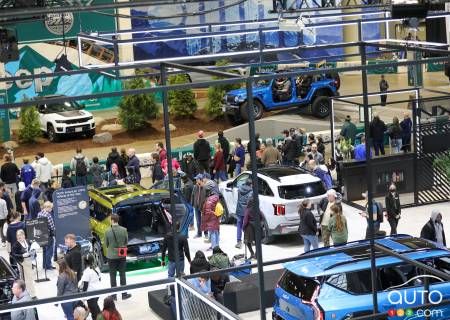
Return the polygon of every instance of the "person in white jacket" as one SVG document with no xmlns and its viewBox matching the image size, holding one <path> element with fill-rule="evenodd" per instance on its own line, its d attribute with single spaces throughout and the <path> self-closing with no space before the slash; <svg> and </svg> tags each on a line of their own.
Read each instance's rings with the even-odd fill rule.
<svg viewBox="0 0 450 320">
<path fill-rule="evenodd" d="M 40 181 L 41 183 L 40 185 L 43 192 L 49 187 L 49 183 L 51 179 L 53 167 L 51 162 L 43 155 L 45 154 L 41 152 L 39 153 L 38 154 L 39 158 L 38 163 L 36 169 L 36 179 Z"/>
</svg>

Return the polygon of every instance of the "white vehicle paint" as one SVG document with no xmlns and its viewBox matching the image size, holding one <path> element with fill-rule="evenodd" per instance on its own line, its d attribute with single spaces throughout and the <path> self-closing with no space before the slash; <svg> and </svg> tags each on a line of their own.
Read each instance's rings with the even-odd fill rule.
<svg viewBox="0 0 450 320">
<path fill-rule="evenodd" d="M 258 184 L 260 209 L 264 217 L 263 235 L 265 244 L 273 241 L 273 236 L 288 234 L 297 233 L 300 220 L 298 212 L 302 201 L 309 198 L 313 204 L 313 212 L 318 220 L 317 206 L 322 199 L 326 197 L 326 190 L 323 184 L 319 178 L 298 168 L 290 167 L 276 166 L 258 170 Z M 219 190 L 221 194 L 222 203 L 226 206 L 228 217 L 236 217 L 236 210 L 238 198 L 238 189 L 251 175 L 251 171 L 245 171 L 235 178 L 219 184 Z"/>
</svg>

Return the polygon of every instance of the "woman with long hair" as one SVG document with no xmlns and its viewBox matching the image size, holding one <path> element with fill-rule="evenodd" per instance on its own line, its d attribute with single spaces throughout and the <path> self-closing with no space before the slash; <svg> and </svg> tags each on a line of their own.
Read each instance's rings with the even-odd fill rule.
<svg viewBox="0 0 450 320">
<path fill-rule="evenodd" d="M 114 301 L 114 297 L 110 296 L 106 298 L 105 297 L 103 304 L 103 311 L 98 315 L 97 320 L 122 320 L 122 318 L 120 314 L 116 308 Z"/>
<path fill-rule="evenodd" d="M 71 269 L 69 267 L 65 260 L 63 258 L 57 262 L 59 268 L 59 273 L 57 281 L 57 296 L 59 297 L 78 293 L 77 276 L 75 272 Z M 71 301 L 73 302 L 69 302 L 61 303 L 61 307 L 65 315 L 67 320 L 74 320 L 73 313 L 74 308 L 78 302 Z"/>
<path fill-rule="evenodd" d="M 348 233 L 347 222 L 345 216 L 344 216 L 340 207 L 336 205 L 332 205 L 330 209 L 331 211 L 331 217 L 329 221 L 328 227 L 331 233 L 331 237 L 334 245 L 346 244 L 348 239 Z"/>
<path fill-rule="evenodd" d="M 84 260 L 85 269 L 79 284 L 83 292 L 90 291 L 98 290 L 102 288 L 101 283 L 101 274 L 99 269 L 94 262 L 94 258 L 90 253 Z M 100 308 L 98 305 L 98 297 L 94 297 L 87 300 L 87 304 L 91 314 L 92 314 L 92 319 L 97 319 L 98 314 L 100 314 Z"/>
<path fill-rule="evenodd" d="M 301 202 L 299 211 L 300 219 L 299 232 L 304 242 L 304 251 L 305 253 L 311 250 L 311 246 L 313 249 L 317 249 L 319 245 L 318 235 L 317 224 L 316 220 L 311 210 L 311 206 L 312 204 L 310 200 L 306 199 Z"/>
<path fill-rule="evenodd" d="M 220 143 L 216 142 L 215 147 L 216 152 L 213 159 L 213 165 L 214 165 L 213 169 L 214 179 L 219 183 L 219 179 L 223 181 L 229 180 L 227 179 L 226 170 L 226 164 L 225 164 L 223 151 Z"/>
</svg>

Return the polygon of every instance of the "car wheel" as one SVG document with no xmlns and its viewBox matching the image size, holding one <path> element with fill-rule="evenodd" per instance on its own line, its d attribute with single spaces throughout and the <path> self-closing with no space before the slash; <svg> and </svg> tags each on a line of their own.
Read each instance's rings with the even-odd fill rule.
<svg viewBox="0 0 450 320">
<path fill-rule="evenodd" d="M 103 255 L 103 253 L 101 245 L 99 241 L 95 241 L 93 244 L 93 253 L 95 264 L 97 265 L 101 272 L 105 272 L 108 271 L 108 266 Z"/>
<path fill-rule="evenodd" d="M 267 245 L 268 244 L 272 243 L 274 240 L 274 236 L 270 235 L 269 232 L 268 227 L 265 221 L 261 221 L 262 223 L 262 240 L 261 238 L 262 243 Z"/>
<path fill-rule="evenodd" d="M 89 138 L 91 138 L 96 134 L 96 130 L 95 128 L 91 130 L 85 135 Z"/>
<path fill-rule="evenodd" d="M 57 133 L 55 131 L 54 127 L 51 125 L 49 125 L 47 131 L 48 137 L 50 142 L 54 143 L 59 142 L 59 137 Z"/>
<path fill-rule="evenodd" d="M 264 108 L 262 104 L 259 101 L 255 100 L 254 101 L 253 106 L 254 116 L 255 120 L 258 120 L 262 118 L 264 112 Z M 241 117 L 245 120 L 248 121 L 248 112 L 247 114 L 248 103 L 243 103 L 240 108 Z"/>
<path fill-rule="evenodd" d="M 222 198 L 220 198 L 220 202 L 222 205 L 224 209 L 224 213 L 223 214 L 220 218 L 220 223 L 223 224 L 229 224 L 231 219 L 229 215 L 228 209 L 225 200 Z"/>
<path fill-rule="evenodd" d="M 244 123 L 243 119 L 236 113 L 228 113 L 225 115 L 227 120 L 232 126 L 236 126 L 240 125 Z"/>
<path fill-rule="evenodd" d="M 324 118 L 328 116 L 330 114 L 331 110 L 331 102 L 328 96 L 319 96 L 314 99 L 314 100 L 312 104 L 312 111 L 313 115 L 319 118 Z"/>
</svg>

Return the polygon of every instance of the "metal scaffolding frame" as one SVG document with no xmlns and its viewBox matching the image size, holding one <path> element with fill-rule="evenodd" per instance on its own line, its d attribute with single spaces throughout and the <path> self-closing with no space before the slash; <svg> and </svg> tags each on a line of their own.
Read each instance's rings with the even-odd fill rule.
<svg viewBox="0 0 450 320">
<path fill-rule="evenodd" d="M 172 171 L 172 161 L 170 132 L 169 128 L 170 118 L 168 109 L 168 91 L 189 88 L 236 83 L 245 83 L 248 98 L 247 105 L 251 106 L 253 102 L 253 82 L 263 79 L 272 79 L 278 77 L 285 77 L 305 75 L 317 75 L 323 73 L 324 69 L 310 70 L 298 70 L 251 76 L 242 76 L 216 70 L 206 70 L 202 68 L 167 62 L 154 62 L 122 66 L 118 65 L 95 68 L 94 70 L 81 70 L 61 72 L 6 78 L 0 78 L 2 82 L 15 80 L 34 79 L 53 76 L 70 75 L 92 72 L 102 72 L 143 67 L 158 66 L 160 70 L 161 86 L 154 88 L 146 88 L 113 92 L 108 92 L 68 97 L 56 97 L 41 99 L 42 103 L 50 103 L 108 97 L 163 92 L 163 107 L 167 154 L 168 158 L 168 172 Z M 357 20 L 359 41 L 350 43 L 331 44 L 318 46 L 300 47 L 293 50 L 314 50 L 318 48 L 338 48 L 355 46 L 359 48 L 359 54 L 361 61 L 361 65 L 348 67 L 334 68 L 327 68 L 328 72 L 362 71 L 362 93 L 366 136 L 369 136 L 369 111 L 367 80 L 367 71 L 390 66 L 421 65 L 431 62 L 449 62 L 450 51 L 426 48 L 395 46 L 383 43 L 386 39 L 378 40 L 378 42 L 365 42 L 362 38 L 362 20 Z M 381 48 L 398 49 L 433 53 L 442 56 L 408 61 L 394 61 L 372 65 L 367 65 L 367 47 L 374 46 Z M 296 257 L 263 263 L 261 241 L 261 229 L 256 227 L 256 249 L 257 263 L 249 266 L 236 267 L 213 272 L 220 273 L 245 269 L 252 267 L 258 267 L 259 283 L 260 315 L 262 320 L 266 319 L 264 296 L 264 283 L 263 266 L 277 264 L 300 259 Z M 190 83 L 174 85 L 166 85 L 167 75 L 167 68 L 174 68 L 189 72 L 193 71 L 223 78 L 205 83 Z M 253 108 L 247 108 L 249 122 L 248 127 L 251 147 L 250 151 L 253 186 L 253 194 L 258 195 L 257 170 L 256 163 L 255 122 Z M 369 219 L 372 277 L 372 291 L 374 310 L 374 314 L 378 314 L 376 285 L 376 268 L 375 254 L 374 227 L 373 220 Z M 34 101 L 24 101 L 17 103 L 11 103 L 0 105 L 0 109 L 28 106 L 33 105 Z M 169 188 L 171 204 L 170 211 L 174 212 L 174 181 L 172 175 L 169 175 Z M 369 145 L 366 143 L 367 177 L 370 178 L 371 166 Z M 117 290 L 125 290 L 132 287 L 137 288 L 145 286 L 132 285 L 119 288 L 101 290 L 100 293 L 111 293 Z M 36 305 L 45 302 L 59 302 L 56 297 L 37 302 L 34 301 L 23 305 Z M 175 227 L 177 218 L 173 215 L 174 246 L 176 251 L 178 244 Z M 371 203 L 373 199 L 373 194 L 371 185 L 368 180 L 368 202 Z M 176 276 L 181 277 L 179 258 L 176 254 Z M 255 212 L 259 211 L 259 202 L 257 195 L 252 206 Z M 0 311 L 11 310 L 18 306 L 0 306 Z M 257 53 L 249 53 L 245 56 L 254 56 L 265 53 L 260 51 Z M 78 299 L 90 294 L 79 294 L 72 296 Z M 288 52 L 294 49 L 278 49 L 277 52 Z M 368 215 L 372 215 L 373 206 L 368 206 Z M 256 215 L 257 225 L 261 225 L 260 215 Z M 310 257 L 315 254 L 308 254 L 301 257 Z M 187 62 L 196 60 L 191 58 L 184 61 Z M 221 57 L 210 57 L 214 60 Z"/>
</svg>

